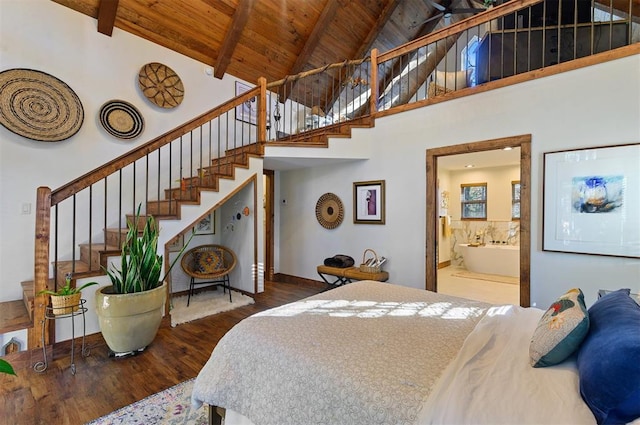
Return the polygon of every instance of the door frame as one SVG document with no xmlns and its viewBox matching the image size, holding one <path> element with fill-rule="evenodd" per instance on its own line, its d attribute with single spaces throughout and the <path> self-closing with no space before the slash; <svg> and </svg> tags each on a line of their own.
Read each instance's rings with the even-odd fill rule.
<svg viewBox="0 0 640 425">
<path fill-rule="evenodd" d="M 530 307 L 530 261 L 531 239 L 531 135 L 528 134 L 436 148 L 426 150 L 426 276 L 425 289 L 437 292 L 437 276 L 438 266 L 437 262 L 438 220 L 438 207 L 437 202 L 438 180 L 437 157 L 502 149 L 506 147 L 520 147 L 520 193 L 521 197 L 520 212 L 520 303 L 521 307 Z"/>
<path fill-rule="evenodd" d="M 274 267 L 274 210 L 275 184 L 275 173 L 273 170 L 263 169 L 263 174 L 265 178 L 264 197 L 264 212 L 265 216 L 264 231 L 264 264 L 265 280 L 273 280 L 275 272 Z"/>
</svg>

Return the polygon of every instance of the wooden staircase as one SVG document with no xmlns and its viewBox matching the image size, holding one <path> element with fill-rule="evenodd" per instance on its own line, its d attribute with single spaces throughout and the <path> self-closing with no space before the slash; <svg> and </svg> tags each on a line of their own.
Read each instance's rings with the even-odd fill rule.
<svg viewBox="0 0 640 425">
<path fill-rule="evenodd" d="M 181 187 L 164 190 L 164 199 L 149 201 L 146 206 L 146 213 L 162 220 L 180 219 L 180 205 L 199 205 L 201 191 L 218 191 L 220 179 L 235 179 L 235 168 L 249 168 L 249 158 L 261 156 L 263 151 L 261 144 L 254 144 L 226 151 L 226 156 L 212 160 L 211 165 L 198 170 L 198 176 L 183 179 Z M 65 282 L 66 274 L 71 274 L 74 287 L 77 279 L 101 275 L 105 274 L 104 270 L 107 266 L 109 257 L 118 256 L 121 251 L 120 247 L 128 231 L 127 227 L 107 228 L 103 230 L 104 236 L 103 241 L 79 244 L 80 259 L 60 261 L 53 265 L 59 282 Z M 27 328 L 30 334 L 35 326 L 33 321 L 35 293 L 33 281 L 26 281 L 21 283 L 24 299 L 0 303 L 0 334 Z M 147 215 L 140 215 L 138 223 L 139 232 L 142 232 Z M 50 278 L 48 288 L 55 290 L 55 279 Z M 126 222 L 135 220 L 135 214 L 127 214 Z M 28 341 L 32 341 L 31 334 Z"/>
</svg>

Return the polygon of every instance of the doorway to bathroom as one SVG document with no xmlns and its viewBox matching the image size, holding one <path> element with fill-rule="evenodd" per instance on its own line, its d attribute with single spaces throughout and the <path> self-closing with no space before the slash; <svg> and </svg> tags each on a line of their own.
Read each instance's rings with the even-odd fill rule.
<svg viewBox="0 0 640 425">
<path fill-rule="evenodd" d="M 453 294 L 499 303 L 515 303 L 528 308 L 530 301 L 530 227 L 531 135 L 517 136 L 476 142 L 427 150 L 426 289 L 441 292 L 461 291 Z M 468 244 L 483 249 L 483 251 L 473 251 L 473 254 L 486 254 L 493 258 L 500 254 L 512 256 L 519 265 L 516 271 L 505 272 L 498 270 L 492 279 L 486 279 L 492 274 L 482 269 L 478 275 L 464 270 L 467 275 L 459 273 L 463 262 L 460 252 L 461 244 Z M 498 191 L 495 183 L 489 184 L 481 179 L 506 180 L 510 190 L 517 188 L 517 204 L 513 203 L 513 197 L 509 196 L 509 200 L 494 198 L 484 205 L 471 205 L 470 211 L 479 211 L 478 217 L 473 216 L 468 220 L 462 220 L 464 203 L 460 196 L 461 186 L 471 185 L 485 194 Z M 484 174 L 454 173 L 453 181 L 439 181 L 448 179 L 445 169 L 451 169 L 453 163 L 461 161 L 485 169 Z M 513 167 L 514 150 L 520 154 L 515 158 L 519 164 L 519 170 Z M 501 208 L 509 208 L 502 216 L 495 211 Z M 503 274 L 516 275 L 511 278 L 496 277 Z M 447 255 L 450 244 L 454 246 L 448 259 Z M 474 179 L 461 185 L 461 179 Z M 488 262 L 480 259 L 480 264 L 488 266 Z M 440 265 L 450 266 L 439 270 Z M 506 149 L 514 149 L 507 154 Z M 490 254 L 487 249 L 494 249 Z"/>
</svg>

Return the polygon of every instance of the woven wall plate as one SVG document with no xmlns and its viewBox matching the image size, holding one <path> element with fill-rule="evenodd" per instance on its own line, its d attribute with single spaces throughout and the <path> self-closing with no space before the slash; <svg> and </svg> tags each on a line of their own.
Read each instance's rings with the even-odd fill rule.
<svg viewBox="0 0 640 425">
<path fill-rule="evenodd" d="M 0 123 L 9 130 L 14 133 L 32 140 L 48 142 L 55 142 L 67 139 L 75 134 L 82 125 L 84 117 L 83 106 L 75 92 L 66 84 L 60 80 L 44 72 L 28 69 L 10 69 L 0 72 Z"/>
<path fill-rule="evenodd" d="M 344 216 L 344 210 L 342 202 L 339 197 L 332 193 L 324 193 L 318 200 L 316 206 L 316 216 L 318 221 L 324 228 L 331 229 L 338 227 L 342 223 Z"/>
<path fill-rule="evenodd" d="M 140 135 L 144 128 L 144 121 L 142 116 L 138 110 L 130 103 L 120 100 L 112 100 L 107 102 L 101 107 L 99 117 L 101 123 L 107 132 L 118 138 L 125 139 L 132 139 Z"/>
<path fill-rule="evenodd" d="M 156 105 L 165 108 L 173 108 L 177 106 L 182 102 L 184 95 L 184 87 L 182 82 L 178 75 L 170 68 L 160 63 L 154 62 L 144 65 L 141 69 L 138 76 L 139 87 L 146 98 Z"/>
</svg>

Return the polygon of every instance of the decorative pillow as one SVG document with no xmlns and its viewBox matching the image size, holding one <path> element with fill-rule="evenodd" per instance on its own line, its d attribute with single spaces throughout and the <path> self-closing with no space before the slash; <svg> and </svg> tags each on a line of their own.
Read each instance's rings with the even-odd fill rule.
<svg viewBox="0 0 640 425">
<path fill-rule="evenodd" d="M 595 416 L 598 424 L 614 424 L 629 423 L 640 417 L 640 307 L 629 295 L 629 289 L 622 289 L 607 294 L 598 300 L 589 308 L 590 329 L 578 353 L 577 362 L 582 397 Z"/>
<path fill-rule="evenodd" d="M 584 300 L 584 295 L 580 289 L 575 288 L 570 290 L 557 299 L 544 314 L 540 320 L 532 338 L 529 350 L 530 362 L 533 367 L 544 367 L 554 365 L 563 361 L 578 349 L 589 329 L 589 319 Z"/>
<path fill-rule="evenodd" d="M 197 253 L 195 257 L 196 269 L 199 273 L 214 273 L 224 268 L 224 260 L 222 251 L 218 249 L 214 249 L 212 250 L 204 251 Z"/>
</svg>

